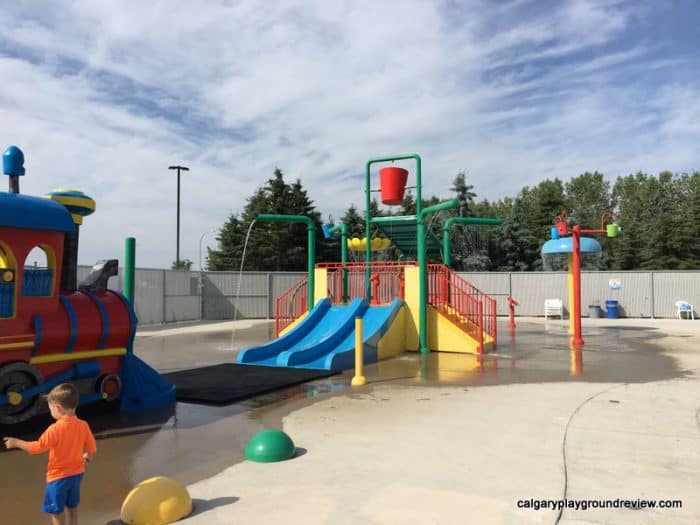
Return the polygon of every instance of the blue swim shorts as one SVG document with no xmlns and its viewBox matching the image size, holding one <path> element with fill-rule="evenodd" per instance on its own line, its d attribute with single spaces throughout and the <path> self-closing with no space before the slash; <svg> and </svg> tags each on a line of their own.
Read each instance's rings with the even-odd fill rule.
<svg viewBox="0 0 700 525">
<path fill-rule="evenodd" d="M 83 474 L 70 476 L 53 481 L 46 484 L 45 494 L 42 509 L 45 513 L 54 514 L 62 514 L 65 507 L 74 508 L 78 506 L 80 499 L 80 485 Z"/>
</svg>

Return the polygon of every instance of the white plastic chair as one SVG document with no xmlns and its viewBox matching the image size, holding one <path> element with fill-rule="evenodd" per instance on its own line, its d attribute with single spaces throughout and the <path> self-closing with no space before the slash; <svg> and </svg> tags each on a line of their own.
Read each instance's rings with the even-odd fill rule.
<svg viewBox="0 0 700 525">
<path fill-rule="evenodd" d="M 686 301 L 676 301 L 675 305 L 677 309 L 677 319 L 690 319 L 694 320 L 694 306 Z M 685 314 L 685 317 L 682 315 Z"/>
<path fill-rule="evenodd" d="M 563 319 L 563 302 L 561 299 L 553 298 L 551 299 L 545 299 L 544 303 L 545 311 L 545 321 L 549 317 L 553 316 L 557 316 Z"/>
</svg>

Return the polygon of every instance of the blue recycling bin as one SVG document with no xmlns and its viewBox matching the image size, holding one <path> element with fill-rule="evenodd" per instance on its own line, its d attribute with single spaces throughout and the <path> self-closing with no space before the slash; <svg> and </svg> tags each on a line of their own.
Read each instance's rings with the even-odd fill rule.
<svg viewBox="0 0 700 525">
<path fill-rule="evenodd" d="M 618 319 L 618 300 L 606 300 L 605 302 L 606 314 L 607 319 Z"/>
</svg>

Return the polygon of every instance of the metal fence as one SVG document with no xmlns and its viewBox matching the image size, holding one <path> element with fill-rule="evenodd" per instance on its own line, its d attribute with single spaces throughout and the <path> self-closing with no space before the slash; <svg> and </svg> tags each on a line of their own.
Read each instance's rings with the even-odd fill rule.
<svg viewBox="0 0 700 525">
<path fill-rule="evenodd" d="M 204 319 L 217 320 L 264 318 L 273 319 L 275 299 L 306 274 L 302 272 L 244 272 L 239 276 L 239 272 L 203 272 L 150 269 L 135 269 L 135 309 L 141 325 Z M 619 314 L 626 317 L 671 318 L 676 316 L 675 302 L 681 299 L 700 306 L 700 271 L 632 271 L 618 272 L 603 271 L 599 272 L 581 272 L 582 315 L 587 315 L 589 305 L 605 306 L 605 300 L 617 300 Z M 515 313 L 525 316 L 544 316 L 544 299 L 561 298 L 567 308 L 568 284 L 566 272 L 461 272 L 459 275 L 487 294 L 496 298 L 498 315 L 508 315 L 507 297 L 512 295 L 520 304 Z M 119 275 L 110 279 L 109 288 L 122 291 L 122 268 Z M 81 266 L 78 270 L 79 281 L 89 273 L 91 267 Z"/>
<path fill-rule="evenodd" d="M 684 300 L 696 305 L 700 305 L 700 271 L 600 271 L 598 272 L 581 272 L 581 301 L 582 315 L 587 315 L 589 306 L 598 305 L 604 308 L 606 301 L 617 300 L 619 315 L 629 317 L 660 318 L 671 318 L 676 316 L 675 301 Z M 477 273 L 459 273 L 464 278 L 486 293 L 493 296 L 497 299 L 499 315 L 507 315 L 508 309 L 507 298 L 509 294 L 521 304 L 516 311 L 518 315 L 535 316 L 544 315 L 544 300 L 548 298 L 561 298 L 567 311 L 568 281 L 566 272 L 491 272 Z"/>
<path fill-rule="evenodd" d="M 202 272 L 136 268 L 134 278 L 134 300 L 136 313 L 141 325 L 197 320 L 217 320 L 274 318 L 275 298 L 283 293 L 307 273 L 302 272 L 244 272 L 239 276 L 239 272 Z M 123 268 L 120 268 L 119 275 L 111 278 L 108 285 L 111 289 L 123 291 Z M 78 276 L 79 282 L 90 273 L 91 267 L 79 265 Z"/>
</svg>

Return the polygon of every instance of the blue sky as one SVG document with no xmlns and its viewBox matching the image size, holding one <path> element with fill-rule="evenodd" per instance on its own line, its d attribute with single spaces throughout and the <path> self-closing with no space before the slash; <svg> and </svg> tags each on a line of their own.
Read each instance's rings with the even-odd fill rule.
<svg viewBox="0 0 700 525">
<path fill-rule="evenodd" d="M 200 242 L 213 246 L 216 230 L 279 166 L 290 182 L 299 176 L 322 215 L 340 216 L 351 203 L 363 209 L 364 163 L 371 157 L 417 152 L 423 159 L 423 194 L 448 198 L 452 179 L 462 168 L 480 198 L 498 199 L 547 178 L 569 179 L 587 170 L 604 172 L 609 179 L 635 172 L 700 170 L 700 38 L 697 28 L 700 6 L 696 1 L 511 1 L 268 1 L 245 0 L 214 2 L 17 2 L 0 8 L 0 149 L 15 144 L 25 151 L 27 175 L 21 179 L 22 193 L 41 194 L 58 187 L 80 189 L 97 200 L 97 211 L 81 228 L 80 264 L 123 256 L 124 237 L 136 236 L 138 267 L 168 267 L 175 257 L 176 180 L 168 165 L 185 164 L 192 170 L 182 176 L 180 256 L 198 262 Z"/>
</svg>

